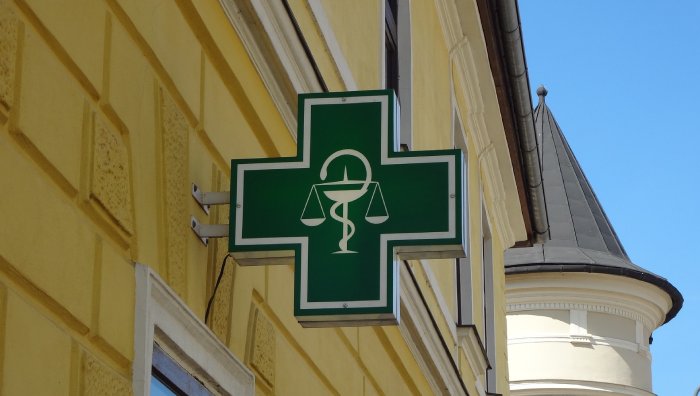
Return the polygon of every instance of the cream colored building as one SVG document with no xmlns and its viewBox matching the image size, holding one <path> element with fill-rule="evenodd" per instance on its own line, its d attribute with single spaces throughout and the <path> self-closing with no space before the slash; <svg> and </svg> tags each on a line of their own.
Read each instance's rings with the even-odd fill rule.
<svg viewBox="0 0 700 396">
<path fill-rule="evenodd" d="M 530 98 L 515 2 L 438 0 L 360 1 L 310 0 L 0 0 L 0 216 L 0 395 L 100 395 L 149 394 L 154 378 L 183 387 L 203 386 L 215 394 L 302 395 L 509 394 L 506 337 L 504 250 L 518 243 L 526 243 L 544 227 Z M 406 261 L 401 263 L 401 325 L 381 327 L 302 329 L 292 313 L 293 266 L 244 267 L 229 264 L 216 294 L 210 320 L 204 324 L 204 312 L 228 244 L 224 238 L 203 245 L 190 228 L 191 215 L 204 224 L 228 224 L 228 206 L 220 205 L 206 215 L 191 196 L 192 182 L 205 191 L 229 191 L 230 159 L 294 156 L 297 93 L 375 89 L 389 86 L 399 91 L 403 143 L 412 150 L 461 147 L 467 159 L 468 257 L 461 260 Z"/>
<path fill-rule="evenodd" d="M 549 228 L 542 241 L 530 247 L 511 248 L 506 253 L 506 286 L 510 388 L 513 395 L 652 395 L 651 350 L 652 332 L 675 316 L 684 302 L 680 292 L 667 280 L 632 263 L 612 227 L 545 100 L 548 91 L 541 86 L 538 90 L 539 103 L 535 111 L 535 121 L 541 158 Z"/>
</svg>

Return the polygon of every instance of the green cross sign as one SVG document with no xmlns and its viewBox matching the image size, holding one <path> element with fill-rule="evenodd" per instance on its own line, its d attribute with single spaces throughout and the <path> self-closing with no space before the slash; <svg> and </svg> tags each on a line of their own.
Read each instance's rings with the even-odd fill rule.
<svg viewBox="0 0 700 396">
<path fill-rule="evenodd" d="M 303 94 L 299 95 L 297 157 L 288 158 L 232 160 L 231 203 L 236 207 L 231 211 L 229 250 L 241 265 L 272 264 L 295 264 L 294 314 L 303 326 L 340 326 L 399 323 L 399 259 L 463 257 L 463 158 L 460 150 L 398 152 L 398 112 L 393 90 Z"/>
</svg>

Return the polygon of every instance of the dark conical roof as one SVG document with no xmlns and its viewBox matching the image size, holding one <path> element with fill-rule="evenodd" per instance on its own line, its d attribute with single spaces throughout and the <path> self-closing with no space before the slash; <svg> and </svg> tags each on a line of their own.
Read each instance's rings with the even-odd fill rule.
<svg viewBox="0 0 700 396">
<path fill-rule="evenodd" d="M 634 278 L 658 286 L 670 296 L 673 304 L 666 317 L 666 321 L 672 319 L 682 307 L 683 299 L 679 291 L 666 279 L 632 263 L 622 245 L 555 119 L 545 102 L 547 91 L 542 85 L 537 91 L 539 102 L 534 115 L 541 164 L 547 216 L 549 223 L 549 230 L 542 243 L 531 247 L 513 248 L 506 251 L 506 274 L 515 274 L 545 272 L 585 272 L 604 273 Z"/>
</svg>

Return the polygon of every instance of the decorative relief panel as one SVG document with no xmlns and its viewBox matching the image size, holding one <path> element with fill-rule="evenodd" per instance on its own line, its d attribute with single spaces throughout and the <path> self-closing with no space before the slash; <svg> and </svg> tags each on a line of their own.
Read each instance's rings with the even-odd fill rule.
<svg viewBox="0 0 700 396">
<path fill-rule="evenodd" d="M 82 375 L 81 394 L 87 396 L 113 396 L 132 395 L 132 391 L 130 383 L 124 378 L 120 376 L 90 355 L 84 352 L 82 360 Z"/>
<path fill-rule="evenodd" d="M 219 288 L 215 297 L 212 314 L 212 329 L 219 339 L 227 344 L 230 331 L 231 310 L 233 287 L 236 265 L 231 258 L 224 271 Z M 228 252 L 228 238 L 209 239 L 212 244 L 213 265 L 214 283 L 219 273 L 224 258 Z M 220 224 L 227 224 L 229 221 L 229 205 L 216 205 L 211 216 L 215 223 Z M 221 172 L 216 170 L 216 178 L 220 181 L 211 184 L 218 187 L 217 191 L 228 191 L 230 182 L 227 177 L 223 176 Z"/>
<path fill-rule="evenodd" d="M 14 104 L 14 92 L 15 70 L 17 51 L 19 21 L 8 2 L 4 0 L 0 0 L 0 109 L 8 109 Z"/>
<path fill-rule="evenodd" d="M 107 127 L 103 121 L 96 117 L 94 125 L 94 136 L 92 182 L 91 193 L 102 205 L 124 230 L 131 233 L 133 224 L 131 207 L 131 181 L 129 167 L 129 156 L 127 148 L 121 135 Z"/>
<path fill-rule="evenodd" d="M 270 321 L 261 313 L 259 309 L 254 308 L 252 330 L 248 337 L 249 347 L 249 363 L 260 375 L 269 386 L 274 386 L 275 374 L 275 364 L 276 336 L 274 327 Z"/>
<path fill-rule="evenodd" d="M 168 281 L 175 291 L 182 296 L 186 294 L 187 235 L 189 231 L 187 210 L 188 188 L 188 126 L 185 117 L 167 92 L 162 88 L 160 92 L 161 104 L 162 142 L 162 179 L 164 184 L 166 248 L 167 277 Z"/>
</svg>

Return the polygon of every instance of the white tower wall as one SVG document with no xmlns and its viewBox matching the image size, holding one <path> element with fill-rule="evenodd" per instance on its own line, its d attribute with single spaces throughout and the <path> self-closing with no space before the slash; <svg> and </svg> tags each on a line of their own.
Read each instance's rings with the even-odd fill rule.
<svg viewBox="0 0 700 396">
<path fill-rule="evenodd" d="M 507 307 L 509 374 L 512 395 L 652 395 L 651 368 L 651 356 L 648 342 L 650 331 L 661 325 L 671 305 L 671 300 L 663 290 L 650 284 L 629 278 L 604 274 L 576 273 L 539 273 L 507 276 Z"/>
</svg>

